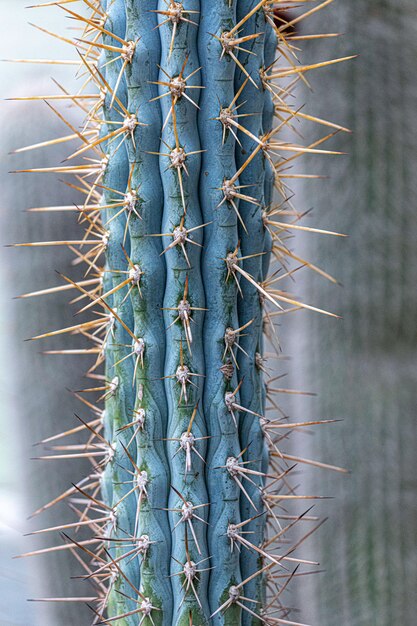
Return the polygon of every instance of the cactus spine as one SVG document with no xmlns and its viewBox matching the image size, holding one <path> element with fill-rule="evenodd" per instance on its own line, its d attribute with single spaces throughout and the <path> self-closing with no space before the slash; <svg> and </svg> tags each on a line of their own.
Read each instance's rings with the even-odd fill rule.
<svg viewBox="0 0 417 626">
<path fill-rule="evenodd" d="M 79 519 L 66 529 L 92 528 L 92 540 L 67 536 L 67 547 L 77 549 L 98 596 L 90 600 L 99 623 L 155 626 L 295 624 L 279 596 L 301 563 L 286 543 L 301 514 L 282 514 L 283 501 L 297 497 L 287 481 L 291 458 L 282 453 L 280 441 L 292 431 L 291 423 L 266 418 L 267 398 L 273 391 L 265 382 L 264 325 L 273 336 L 273 306 L 281 314 L 292 308 L 310 308 L 276 287 L 277 273 L 269 268 L 272 254 L 289 275 L 291 260 L 307 264 L 292 252 L 284 240 L 301 216 L 290 206 L 284 172 L 288 164 L 332 135 L 328 135 L 307 148 L 280 139 L 279 131 L 302 115 L 287 100 L 292 81 L 315 66 L 297 66 L 292 26 L 330 1 L 302 13 L 286 14 L 297 3 L 247 0 L 82 0 L 89 16 L 77 11 L 70 0 L 61 0 L 61 8 L 81 25 L 84 33 L 74 42 L 80 51 L 85 88 L 98 90 L 86 106 L 80 92 L 71 98 L 87 115 L 80 147 L 69 157 L 79 164 L 56 169 L 75 174 L 86 199 L 79 216 L 86 226 L 86 238 L 78 242 L 65 242 L 87 266 L 87 274 L 95 275 L 94 286 L 63 277 L 66 286 L 79 292 L 83 313 L 94 312 L 93 320 L 36 338 L 75 331 L 92 340 L 97 357 L 87 374 L 98 383 L 84 391 L 94 393 L 93 410 L 105 402 L 99 425 L 81 421 L 89 439 L 81 454 L 93 463 L 90 476 L 58 499 L 68 498 Z M 274 69 L 277 44 L 287 67 Z M 273 207 L 274 185 L 281 196 L 279 207 Z M 315 120 L 338 131 L 337 125 Z M 274 130 L 274 112 L 279 124 Z"/>
</svg>

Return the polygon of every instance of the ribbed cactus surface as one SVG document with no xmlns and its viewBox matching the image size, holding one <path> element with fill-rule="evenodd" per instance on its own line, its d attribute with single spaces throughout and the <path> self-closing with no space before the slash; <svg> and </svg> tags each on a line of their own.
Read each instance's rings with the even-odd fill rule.
<svg viewBox="0 0 417 626">
<path fill-rule="evenodd" d="M 71 124 L 69 140 L 82 140 L 63 165 L 50 170 L 76 175 L 75 187 L 85 195 L 84 205 L 75 208 L 86 231 L 78 241 L 62 241 L 86 267 L 85 277 L 77 282 L 63 275 L 63 287 L 74 291 L 80 317 L 73 326 L 34 338 L 76 332 L 93 342 L 83 353 L 95 355 L 87 374 L 91 381 L 79 395 L 93 410 L 93 421 L 80 416 L 78 429 L 60 434 L 61 438 L 85 431 L 88 442 L 52 446 L 65 457 L 87 458 L 91 463 L 91 474 L 57 499 L 68 501 L 78 521 L 41 532 L 62 530 L 66 543 L 63 548 L 73 551 L 97 594 L 87 598 L 100 624 L 167 626 L 293 624 L 283 594 L 290 580 L 312 566 L 294 550 L 315 531 L 317 518 L 289 505 L 321 496 L 297 494 L 287 478 L 297 463 L 309 462 L 285 453 L 285 443 L 293 430 L 320 422 L 290 424 L 274 396 L 289 391 L 277 387 L 264 345 L 264 330 L 275 345 L 275 317 L 294 309 L 311 308 L 281 286 L 281 280 L 292 276 L 294 263 L 310 265 L 292 251 L 290 234 L 302 216 L 292 206 L 287 180 L 293 177 L 293 161 L 303 154 L 315 152 L 340 127 L 300 113 L 291 100 L 291 88 L 315 65 L 300 65 L 295 26 L 307 16 L 330 4 L 329 0 L 301 10 L 294 1 L 246 0 L 84 0 L 84 13 L 70 1 L 61 0 L 60 6 L 81 30 L 73 42 L 82 58 L 79 73 L 83 88 L 73 96 L 62 90 L 61 96 L 86 113 L 81 131 Z M 285 137 L 303 117 L 328 128 L 329 133 L 306 147 Z M 300 520 L 304 526 L 295 540 L 291 533 Z M 280 194 L 274 205 L 273 188 Z M 318 67 L 336 62 L 326 59 Z"/>
</svg>

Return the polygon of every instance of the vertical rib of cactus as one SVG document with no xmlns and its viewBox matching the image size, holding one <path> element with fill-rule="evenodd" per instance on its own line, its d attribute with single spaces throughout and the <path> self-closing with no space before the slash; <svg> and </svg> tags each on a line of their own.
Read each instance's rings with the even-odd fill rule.
<svg viewBox="0 0 417 626">
<path fill-rule="evenodd" d="M 101 477 L 101 491 L 103 500 L 108 506 L 112 506 L 113 495 L 111 464 L 107 463 L 103 469 Z M 112 442 L 113 438 L 113 429 L 110 411 L 105 407 L 102 412 L 103 432 L 104 436 L 107 441 Z M 108 269 L 107 259 L 105 259 L 101 281 L 101 292 L 104 293 L 112 289 L 112 277 Z M 102 50 L 97 62 L 97 68 L 104 78 L 106 74 L 106 68 L 105 66 L 107 58 L 104 50 Z M 105 368 L 106 377 L 107 379 L 111 368 L 113 365 L 112 352 L 110 349 L 105 357 Z M 111 216 L 107 209 L 103 208 L 100 212 L 101 223 L 104 225 Z M 99 134 L 101 138 L 105 137 L 108 131 L 106 123 L 102 123 L 100 127 Z M 110 335 L 112 327 L 112 318 L 110 317 L 107 331 L 107 335 Z M 106 11 L 107 4 L 107 0 L 101 0 L 101 8 Z M 106 141 L 101 147 L 101 151 L 105 154 L 107 148 Z M 102 193 L 100 201 L 101 206 L 105 207 L 105 199 Z M 104 353 L 107 347 L 108 341 L 106 341 L 102 348 Z M 111 305 L 110 298 L 107 302 Z M 105 113 L 101 111 L 103 118 Z"/>
<path fill-rule="evenodd" d="M 107 463 L 103 469 L 101 480 L 101 491 L 103 500 L 108 506 L 112 506 L 113 500 L 112 469 L 111 464 Z M 106 379 L 109 379 L 113 372 L 114 361 L 113 356 L 113 350 L 108 347 L 111 345 L 111 336 L 114 317 L 110 314 L 105 343 L 102 348 L 105 355 L 105 369 Z M 113 440 L 113 422 L 110 409 L 110 406 L 105 406 L 102 415 L 104 437 L 110 444 Z M 109 269 L 107 258 L 105 258 L 101 283 L 101 292 L 106 293 L 112 289 L 112 275 Z M 106 64 L 106 55 L 103 50 L 98 60 L 98 69 L 104 78 L 106 74 L 105 62 Z M 100 218 L 104 225 L 111 216 L 111 212 L 107 208 L 102 208 L 100 212 Z M 107 125 L 102 123 L 99 132 L 102 139 L 107 135 L 108 129 Z M 102 193 L 100 205 L 105 207 L 106 200 Z M 101 148 L 105 155 L 107 146 L 105 141 Z M 111 306 L 111 298 L 110 296 L 107 303 Z M 102 5 L 105 9 L 105 0 L 102 0 Z"/>
<path fill-rule="evenodd" d="M 267 70 L 273 64 L 276 57 L 277 47 L 277 36 L 275 30 L 267 20 L 265 30 L 265 38 L 264 61 L 263 69 Z M 264 200 L 264 212 L 271 210 L 273 205 L 273 197 L 275 178 L 276 172 L 269 160 L 265 159 Z M 264 87 L 263 131 L 265 135 L 273 129 L 274 122 L 275 106 L 271 92 Z M 266 280 L 269 270 L 273 243 L 271 235 L 268 229 L 264 229 L 264 242 L 262 262 L 262 280 Z M 269 462 L 269 446 L 265 439 L 264 446 L 262 470 L 265 474 L 268 470 Z M 260 330 L 260 356 L 263 357 L 264 337 L 264 322 Z M 262 404 L 265 411 L 266 403 L 266 385 L 262 384 L 263 392 Z M 271 323 L 267 320 L 265 320 L 268 325 Z M 269 325 L 268 331 L 272 330 Z"/>
<path fill-rule="evenodd" d="M 264 468 L 265 445 L 260 419 L 252 414 L 264 415 L 264 388 L 262 372 L 257 363 L 257 356 L 262 350 L 262 303 L 256 288 L 246 280 L 242 282 L 242 298 L 238 300 L 239 326 L 250 323 L 240 341 L 244 353 L 239 354 L 239 376 L 241 383 L 241 404 L 254 413 L 242 413 L 240 435 L 242 448 L 247 450 L 244 456 L 244 461 L 251 461 L 247 467 L 260 473 Z M 265 233 L 263 221 L 265 174 L 265 158 L 261 149 L 247 166 L 244 165 L 248 157 L 259 147 L 257 142 L 242 131 L 238 137 L 242 145 L 237 147 L 237 164 L 242 170 L 239 177 L 240 185 L 246 186 L 242 191 L 251 197 L 254 201 L 241 201 L 239 210 L 246 229 L 239 225 L 242 257 L 247 257 L 241 265 L 258 283 L 264 279 L 263 253 L 265 245 Z M 244 45 L 250 53 L 239 51 L 239 60 L 257 87 L 249 79 L 241 98 L 243 102 L 238 113 L 251 115 L 243 119 L 245 127 L 255 137 L 263 138 L 263 113 L 265 97 L 260 75 L 264 61 L 264 49 L 265 35 L 262 34 Z M 264 484 L 263 476 L 251 476 L 254 484 L 248 483 L 247 490 L 257 510 L 245 499 L 241 499 L 242 520 L 248 520 L 264 510 L 261 490 Z M 252 611 L 259 612 L 265 601 L 264 576 L 256 576 L 245 586 L 244 595 L 254 601 L 248 605 Z M 263 567 L 263 561 L 258 553 L 243 549 L 241 559 L 242 576 L 245 580 Z M 264 9 L 260 8 L 242 27 L 242 36 L 265 32 L 266 24 Z M 266 519 L 262 514 L 246 525 L 244 530 L 251 532 L 251 542 L 256 546 L 262 545 L 265 534 Z M 237 17 L 238 21 L 244 18 L 259 3 L 255 0 L 243 0 L 238 4 Z M 261 620 L 255 618 L 245 611 L 241 624 L 261 624 Z M 236 89 L 248 78 L 240 69 L 236 76 Z"/>
<path fill-rule="evenodd" d="M 127 538 L 125 533 L 134 534 L 135 494 L 126 495 L 132 488 L 132 477 L 122 445 L 128 443 L 128 433 L 117 431 L 131 421 L 129 413 L 134 405 L 134 400 L 132 384 L 133 368 L 130 359 L 120 362 L 128 353 L 130 337 L 121 324 L 115 318 L 106 349 L 107 364 L 106 373 L 108 383 L 113 383 L 113 387 L 107 395 L 106 410 L 113 426 L 113 457 L 110 461 L 113 481 L 113 498 L 112 507 L 115 513 L 115 526 L 111 529 L 115 538 Z M 109 189 L 104 192 L 105 205 L 120 202 L 120 194 L 125 192 L 129 173 L 126 149 L 121 143 L 123 135 L 107 143 L 107 163 L 102 182 Z M 108 241 L 106 249 L 106 269 L 111 275 L 112 289 L 118 287 L 126 277 L 127 262 L 121 246 L 124 235 L 126 220 L 124 213 L 113 219 L 115 213 L 118 209 L 107 210 L 110 217 L 104 225 L 108 235 Z M 115 571 L 112 574 L 108 605 L 108 615 L 113 616 L 126 613 L 126 608 L 133 611 L 136 605 L 121 594 L 132 596 L 132 589 L 125 579 Z M 124 38 L 126 28 L 125 19 L 125 9 L 123 0 L 116 0 L 107 7 L 106 30 Z M 111 305 L 118 315 L 128 327 L 132 328 L 132 315 L 130 302 L 125 299 L 127 288 L 117 290 L 112 296 Z M 122 115 L 111 106 L 112 94 L 107 91 L 103 109 L 104 118 L 110 132 L 120 127 L 113 123 L 123 121 Z M 106 50 L 106 79 L 111 89 L 116 87 L 121 66 L 120 61 L 112 62 L 116 54 Z M 138 566 L 133 560 L 123 565 L 123 570 L 129 580 L 136 580 L 138 576 Z M 120 544 L 114 545 L 110 543 L 110 552 L 113 558 L 120 557 L 130 549 Z M 126 86 L 122 79 L 117 92 L 118 98 L 126 105 Z M 114 39 L 109 35 L 103 33 L 103 43 L 114 46 Z M 130 626 L 133 622 L 131 618 L 121 622 Z"/>
<path fill-rule="evenodd" d="M 138 497 L 134 536 L 138 540 L 140 567 L 140 593 L 158 609 L 150 614 L 155 625 L 171 626 L 172 608 L 171 586 L 169 581 L 170 559 L 170 531 L 166 511 L 168 496 L 169 472 L 163 439 L 166 431 L 167 411 L 163 378 L 165 350 L 165 334 L 162 306 L 165 278 L 164 262 L 160 255 L 162 248 L 159 238 L 149 237 L 151 233 L 160 233 L 163 201 L 160 176 L 155 166 L 155 157 L 149 153 L 158 151 L 161 128 L 161 112 L 159 103 L 150 101 L 157 96 L 157 87 L 150 82 L 157 80 L 160 57 L 160 45 L 155 12 L 157 0 L 148 2 L 145 8 L 140 0 L 126 0 L 127 19 L 126 42 L 134 42 L 135 48 L 133 59 L 126 67 L 129 112 L 136 115 L 140 124 L 134 132 L 134 144 L 129 140 L 128 147 L 130 173 L 126 199 L 131 203 L 127 209 L 130 239 L 130 260 L 141 271 L 140 290 L 136 287 L 131 291 L 134 319 L 134 334 L 138 341 L 134 355 L 136 392 L 135 413 L 132 418 L 133 425 L 129 430 L 129 440 L 136 438 L 137 450 L 136 464 L 146 481 L 146 497 Z"/>
<path fill-rule="evenodd" d="M 200 265 L 200 254 L 203 233 L 198 191 L 201 158 L 199 153 L 200 145 L 197 123 L 197 108 L 184 96 L 180 96 L 175 106 L 166 83 L 180 75 L 187 77 L 185 94 L 197 104 L 201 90 L 188 88 L 201 85 L 196 39 L 197 27 L 182 21 L 178 26 L 171 50 L 172 25 L 169 21 L 159 28 L 162 46 L 160 81 L 166 85 L 159 85 L 160 95 L 167 94 L 160 99 L 164 123 L 159 160 L 164 192 L 164 207 L 162 228 L 164 255 L 167 271 L 164 301 L 167 336 L 165 371 L 165 384 L 168 407 L 167 451 L 171 469 L 172 487 L 169 500 L 170 520 L 172 531 L 172 585 L 174 600 L 173 624 L 188 625 L 192 613 L 192 624 L 205 624 L 210 614 L 207 599 L 208 570 L 210 566 L 206 540 L 207 496 L 203 461 L 193 452 L 191 469 L 186 470 L 184 452 L 177 454 L 183 433 L 187 432 L 194 409 L 201 402 L 204 379 L 204 357 L 202 341 L 203 311 L 205 304 Z M 201 310 L 193 312 L 192 343 L 187 342 L 181 320 L 177 321 L 179 304 L 183 298 L 188 280 L 188 300 L 191 306 Z M 182 225 L 186 229 L 198 229 L 189 234 L 196 245 L 184 242 L 186 257 L 180 244 L 166 250 L 176 240 L 169 234 Z M 204 413 L 197 409 L 191 432 L 198 439 L 207 436 Z M 199 572 L 192 582 L 194 590 L 180 573 L 188 560 L 194 563 Z M 174 167 L 170 155 L 175 150 L 183 150 L 186 155 L 185 168 L 180 171 Z M 191 519 L 191 525 L 182 519 L 184 501 L 197 508 L 194 513 L 203 520 Z M 191 375 L 184 388 L 175 376 L 180 367 L 187 367 Z M 194 22 L 200 10 L 199 0 L 188 0 L 187 10 L 196 11 L 189 16 Z M 205 456 L 205 440 L 197 443 L 200 455 Z M 166 11 L 166 4 L 161 0 L 158 9 Z M 160 24 L 166 20 L 165 15 L 159 15 Z M 182 196 L 179 176 L 182 180 L 183 192 Z"/>
<path fill-rule="evenodd" d="M 208 309 L 205 317 L 204 334 L 206 373 L 204 401 L 204 410 L 210 434 L 207 462 L 207 482 L 211 505 L 208 532 L 208 539 L 212 570 L 209 588 L 209 601 L 213 614 L 229 597 L 228 588 L 241 582 L 239 553 L 235 546 L 231 552 L 227 531 L 230 523 L 236 524 L 240 523 L 240 489 L 225 468 L 228 457 L 237 458 L 241 451 L 238 433 L 232 415 L 225 405 L 225 393 L 234 391 L 237 386 L 237 377 L 231 360 L 228 374 L 226 369 L 222 370 L 225 345 L 224 340 L 226 328 L 238 329 L 237 300 L 237 287 L 232 275 L 228 278 L 225 258 L 238 247 L 237 216 L 231 205 L 224 201 L 222 186 L 225 180 L 231 179 L 236 172 L 235 153 L 235 139 L 228 130 L 223 144 L 223 125 L 217 118 L 221 110 L 230 107 L 235 95 L 234 87 L 235 63 L 226 55 L 221 56 L 223 48 L 213 34 L 218 36 L 232 28 L 235 23 L 235 6 L 221 0 L 201 0 L 201 22 L 199 34 L 199 52 L 202 69 L 203 84 L 211 87 L 203 92 L 200 103 L 199 124 L 200 134 L 205 151 L 202 157 L 202 170 L 200 182 L 200 197 L 205 222 L 211 222 L 205 229 L 205 243 L 202 269 Z M 241 623 L 241 609 L 234 603 L 224 614 L 218 613 L 213 619 L 213 624 L 237 625 Z"/>
</svg>

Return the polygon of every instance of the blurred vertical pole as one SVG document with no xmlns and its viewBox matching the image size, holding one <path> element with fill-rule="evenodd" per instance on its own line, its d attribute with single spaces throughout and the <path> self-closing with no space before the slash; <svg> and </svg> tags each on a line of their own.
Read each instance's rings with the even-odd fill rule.
<svg viewBox="0 0 417 626">
<path fill-rule="evenodd" d="M 312 437 L 305 437 L 305 452 L 313 458 L 349 467 L 351 475 L 345 478 L 323 470 L 310 470 L 308 478 L 310 491 L 335 496 L 335 500 L 320 510 L 331 518 L 311 543 L 313 559 L 318 556 L 325 573 L 303 579 L 298 588 L 297 606 L 302 606 L 302 620 L 322 626 L 379 626 L 415 624 L 417 612 L 417 475 L 416 471 L 417 407 L 417 9 L 415 0 L 337 0 L 315 24 L 308 23 L 308 32 L 344 32 L 335 45 L 327 40 L 310 45 L 304 58 L 312 62 L 358 52 L 360 58 L 310 76 L 314 90 L 309 112 L 350 127 L 354 135 L 336 138 L 334 145 L 349 155 L 325 160 L 304 161 L 304 169 L 329 177 L 328 181 L 306 182 L 298 197 L 300 210 L 315 205 L 311 224 L 350 234 L 347 241 L 310 235 L 300 240 L 308 259 L 335 275 L 344 286 L 334 288 L 319 277 L 307 276 L 301 289 L 305 300 L 344 315 L 339 323 L 317 316 L 300 314 L 292 330 L 297 350 L 298 381 L 320 393 L 316 404 L 300 405 L 306 418 L 344 418 L 343 424 L 322 428 Z"/>
</svg>

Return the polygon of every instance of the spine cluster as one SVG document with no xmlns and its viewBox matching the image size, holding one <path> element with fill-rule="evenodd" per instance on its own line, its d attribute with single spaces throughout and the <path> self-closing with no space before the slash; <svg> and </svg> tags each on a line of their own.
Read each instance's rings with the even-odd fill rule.
<svg viewBox="0 0 417 626">
<path fill-rule="evenodd" d="M 95 595 L 84 599 L 92 607 L 95 622 L 125 626 L 168 626 L 293 624 L 283 593 L 291 579 L 313 568 L 294 551 L 322 523 L 303 509 L 288 510 L 293 501 L 318 498 L 297 493 L 290 483 L 292 470 L 301 463 L 324 464 L 285 453 L 285 444 L 293 430 L 322 423 L 289 422 L 274 395 L 297 391 L 275 388 L 268 357 L 277 344 L 275 317 L 303 308 L 331 315 L 292 296 L 279 283 L 304 266 L 334 279 L 293 252 L 291 234 L 298 229 L 327 233 L 298 223 L 302 217 L 292 205 L 288 179 L 304 177 L 292 170 L 293 161 L 308 153 L 335 154 L 317 147 L 343 128 L 302 112 L 292 100 L 293 89 L 309 70 L 342 60 L 300 65 L 298 27 L 304 18 L 330 4 L 330 0 L 300 8 L 295 0 L 78 0 L 62 0 L 58 5 L 81 29 L 72 43 L 80 55 L 80 91 L 60 94 L 85 116 L 81 131 L 50 105 L 72 131 L 64 140 L 80 142 L 65 165 L 47 170 L 76 176 L 73 185 L 85 198 L 84 206 L 59 208 L 76 211 L 86 233 L 79 241 L 43 242 L 19 245 L 67 245 L 85 269 L 85 277 L 77 282 L 63 275 L 63 288 L 74 292 L 84 322 L 34 338 L 77 332 L 93 343 L 83 351 L 94 356 L 87 375 L 94 382 L 77 397 L 94 412 L 76 428 L 48 439 L 48 443 L 86 432 L 86 443 L 57 446 L 63 457 L 84 456 L 91 462 L 91 474 L 40 509 L 67 500 L 78 518 L 64 529 L 65 548 L 77 553 L 85 577 L 93 583 Z M 301 120 L 316 122 L 329 132 L 308 147 L 287 140 Z M 302 526 L 294 541 L 293 529 Z"/>
</svg>

